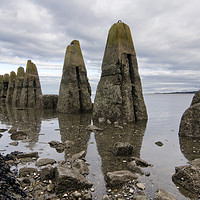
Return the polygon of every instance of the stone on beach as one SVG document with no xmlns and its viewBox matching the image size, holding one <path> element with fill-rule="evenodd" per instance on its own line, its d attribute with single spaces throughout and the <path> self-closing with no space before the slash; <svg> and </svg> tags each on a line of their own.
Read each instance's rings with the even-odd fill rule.
<svg viewBox="0 0 200 200">
<path fill-rule="evenodd" d="M 138 67 L 136 55 L 129 27 L 125 23 L 119 22 L 113 25 L 109 31 L 107 42 L 102 65 L 102 71 L 101 78 L 98 84 L 97 90 L 94 102 L 93 115 L 94 119 L 97 120 L 100 118 L 105 118 L 106 121 L 108 119 L 113 122 L 121 120 L 124 122 L 131 122 L 139 120 L 147 120 L 147 112 L 142 92 L 142 87 L 140 77 L 138 71 Z"/>
<path fill-rule="evenodd" d="M 60 86 L 58 101 L 57 110 L 58 112 L 69 113 L 79 113 L 88 112 L 92 110 L 91 93 L 91 89 L 87 76 L 86 68 L 84 62 L 80 46 L 79 41 L 75 40 L 71 42 L 71 44 L 67 47 L 66 51 L 64 64 L 62 78 Z"/>
<path fill-rule="evenodd" d="M 38 167 L 44 166 L 49 164 L 52 165 L 57 162 L 53 159 L 48 158 L 44 158 L 39 160 L 34 164 Z"/>
<path fill-rule="evenodd" d="M 157 193 L 156 194 L 155 200 L 176 200 L 176 198 L 171 194 L 162 189 L 158 189 Z"/>
<path fill-rule="evenodd" d="M 30 60 L 28 60 L 27 63 L 26 69 L 26 73 L 24 78 L 22 92 L 21 91 L 20 106 L 23 107 L 39 107 L 39 96 L 42 95 L 41 87 L 38 73 L 36 65 Z"/>
<path fill-rule="evenodd" d="M 130 181 L 134 180 L 138 178 L 138 176 L 127 170 L 121 170 L 123 171 L 118 171 L 108 172 L 107 175 L 107 181 L 111 188 L 112 187 L 120 187 L 124 184 Z"/>
<path fill-rule="evenodd" d="M 39 98 L 40 106 L 38 106 L 44 109 L 55 109 L 57 108 L 58 96 L 59 95 L 40 95 Z"/>
<path fill-rule="evenodd" d="M 63 167 L 59 167 L 59 166 L 54 170 L 56 170 L 55 175 L 56 184 L 56 188 L 57 192 L 61 192 L 66 191 L 77 189 L 86 189 L 92 187 L 92 183 L 89 181 L 82 175 L 75 170 Z"/>
</svg>

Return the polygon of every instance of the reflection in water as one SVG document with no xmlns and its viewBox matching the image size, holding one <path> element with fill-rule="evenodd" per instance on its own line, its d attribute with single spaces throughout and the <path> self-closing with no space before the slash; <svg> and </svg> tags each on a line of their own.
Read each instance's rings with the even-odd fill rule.
<svg viewBox="0 0 200 200">
<path fill-rule="evenodd" d="M 105 176 L 107 172 L 111 171 L 120 170 L 124 169 L 125 167 L 123 161 L 126 157 L 119 156 L 115 156 L 113 152 L 112 152 L 114 144 L 117 142 L 127 142 L 133 145 L 134 149 L 133 152 L 133 156 L 140 157 L 140 152 L 143 138 L 146 127 L 146 122 L 136 122 L 138 123 L 129 124 L 124 127 L 124 131 L 117 128 L 114 128 L 113 125 L 108 125 L 102 126 L 100 127 L 104 129 L 102 133 L 100 132 L 95 133 L 95 137 L 97 145 L 97 148 L 102 160 L 102 170 Z M 99 126 L 98 124 L 95 126 Z"/>
<path fill-rule="evenodd" d="M 182 152 L 186 159 L 190 160 L 189 161 L 193 160 L 197 158 L 200 158 L 200 139 L 196 139 L 185 137 L 179 137 L 180 147 Z"/>
<path fill-rule="evenodd" d="M 90 133 L 88 132 L 86 132 L 86 127 L 91 124 L 91 114 L 68 114 L 58 113 L 59 127 L 60 127 L 61 141 L 64 142 L 67 140 L 73 141 L 75 143 L 74 144 L 70 149 L 66 149 L 65 152 L 65 156 L 67 159 L 67 155 L 70 154 L 72 155 L 84 150 L 86 151 L 87 147 L 87 144 L 90 137 Z"/>
<path fill-rule="evenodd" d="M 8 106 L 5 106 L 1 107 L 1 117 L 0 119 L 2 124 L 10 125 L 12 126 L 11 129 L 13 132 L 18 131 L 22 131 L 27 134 L 28 142 L 29 140 L 29 145 L 28 145 L 30 148 L 34 146 L 37 141 L 38 143 L 38 139 L 41 128 L 42 114 L 43 114 L 41 110 L 35 109 L 29 109 L 21 110 L 13 109 L 13 107 L 11 107 L 7 105 Z"/>
</svg>

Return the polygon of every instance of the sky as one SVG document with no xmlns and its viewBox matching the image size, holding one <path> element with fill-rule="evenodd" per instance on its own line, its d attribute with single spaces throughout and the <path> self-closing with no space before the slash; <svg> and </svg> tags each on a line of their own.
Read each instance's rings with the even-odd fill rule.
<svg viewBox="0 0 200 200">
<path fill-rule="evenodd" d="M 143 93 L 162 92 L 191 91 L 200 89 L 200 16 L 199 12 L 200 8 L 200 0 L 178 0 L 174 1 L 164 0 L 74 0 L 0 0 L 0 74 L 9 73 L 14 70 L 16 73 L 19 66 L 26 67 L 27 60 L 31 59 L 37 66 L 42 88 L 43 94 L 58 94 L 66 48 L 72 40 L 79 40 L 93 93 L 95 93 L 97 85 L 101 75 L 101 68 L 108 32 L 111 26 L 120 19 L 130 27 L 136 52 L 143 89 Z"/>
</svg>

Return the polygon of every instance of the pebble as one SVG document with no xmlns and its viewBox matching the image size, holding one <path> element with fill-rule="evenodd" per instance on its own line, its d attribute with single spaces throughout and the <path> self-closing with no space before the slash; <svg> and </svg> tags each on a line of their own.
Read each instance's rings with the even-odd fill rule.
<svg viewBox="0 0 200 200">
<path fill-rule="evenodd" d="M 137 189 L 144 190 L 145 189 L 145 185 L 142 183 L 138 183 L 135 185 L 139 188 Z"/>
</svg>

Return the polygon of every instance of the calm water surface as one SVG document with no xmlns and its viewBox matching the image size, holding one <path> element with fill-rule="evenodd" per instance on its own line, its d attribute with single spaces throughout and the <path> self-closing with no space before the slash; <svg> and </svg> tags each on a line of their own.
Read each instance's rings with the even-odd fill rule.
<svg viewBox="0 0 200 200">
<path fill-rule="evenodd" d="M 92 123 L 91 115 L 76 115 L 58 114 L 51 110 L 17 110 L 7 107 L 0 107 L 0 128 L 15 129 L 22 130 L 28 133 L 28 141 L 19 141 L 19 144 L 16 148 L 8 144 L 12 141 L 7 130 L 0 139 L 0 149 L 1 153 L 6 154 L 16 150 L 28 152 L 35 151 L 39 152 L 40 158 L 53 158 L 57 161 L 66 159 L 70 155 L 77 153 L 83 150 L 87 150 L 86 160 L 89 164 L 90 173 L 88 177 L 94 184 L 95 191 L 92 196 L 101 199 L 106 192 L 106 186 L 104 178 L 107 172 L 117 170 L 126 169 L 129 158 L 123 157 L 116 157 L 112 152 L 113 145 L 119 141 L 131 143 L 134 147 L 134 156 L 139 157 L 154 165 L 153 167 L 143 168 L 144 172 L 150 172 L 150 177 L 142 176 L 138 180 L 146 184 L 145 194 L 149 197 L 154 197 L 155 192 L 158 188 L 162 188 L 171 193 L 178 199 L 187 199 L 186 197 L 193 197 L 188 193 L 175 185 L 172 181 L 172 176 L 175 170 L 175 166 L 185 165 L 189 160 L 200 157 L 200 142 L 196 140 L 179 140 L 178 131 L 181 117 L 183 113 L 190 105 L 193 95 L 191 94 L 156 94 L 152 95 L 145 95 L 145 100 L 147 107 L 149 119 L 147 123 L 141 122 L 128 125 L 122 130 L 114 128 L 113 125 L 106 125 L 94 124 L 104 129 L 104 132 L 90 133 L 85 130 L 88 125 Z M 55 149 L 51 148 L 48 143 L 53 140 L 61 141 L 70 140 L 76 144 L 71 148 L 62 153 L 58 153 Z M 164 144 L 161 148 L 154 143 L 160 141 Z M 26 166 L 34 166 L 34 163 L 27 163 Z"/>
</svg>

